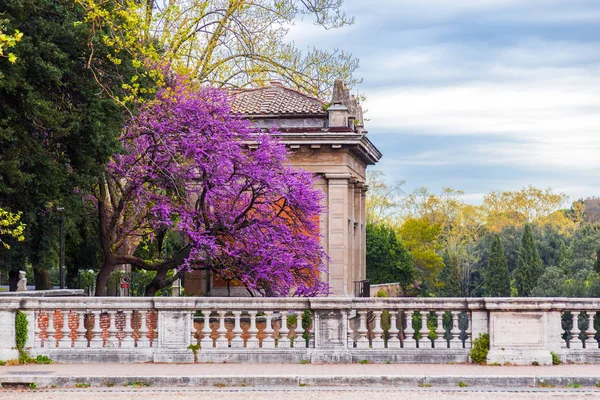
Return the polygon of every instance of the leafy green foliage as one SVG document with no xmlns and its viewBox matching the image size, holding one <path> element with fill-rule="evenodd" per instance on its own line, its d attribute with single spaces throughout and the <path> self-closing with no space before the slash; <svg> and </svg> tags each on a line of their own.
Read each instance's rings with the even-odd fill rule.
<svg viewBox="0 0 600 400">
<path fill-rule="evenodd" d="M 28 323 L 26 315 L 22 311 L 17 311 L 15 318 L 15 323 L 16 347 L 20 352 L 24 350 L 27 339 L 28 333 Z"/>
<path fill-rule="evenodd" d="M 469 352 L 469 356 L 474 363 L 481 364 L 485 364 L 487 361 L 487 355 L 489 351 L 490 345 L 489 338 L 489 334 L 481 334 L 473 340 L 472 347 L 471 351 Z"/>
<path fill-rule="evenodd" d="M 82 195 L 90 191 L 109 158 L 120 149 L 117 139 L 125 116 L 122 109 L 110 95 L 120 90 L 121 77 L 131 74 L 132 70 L 106 63 L 106 47 L 102 40 L 102 30 L 98 30 L 92 38 L 89 34 L 90 25 L 86 22 L 75 24 L 84 20 L 83 10 L 70 0 L 0 0 L 0 10 L 7 19 L 6 32 L 19 31 L 23 33 L 21 40 L 12 50 L 19 61 L 15 64 L 0 62 L 0 105 L 0 205 L 6 209 L 23 211 L 21 221 L 27 225 L 27 235 L 24 242 L 7 242 L 12 248 L 9 255 L 0 253 L 0 264 L 12 270 L 22 269 L 27 262 L 35 267 L 35 282 L 38 289 L 52 287 L 48 271 L 58 265 L 56 207 L 64 207 L 66 238 L 79 237 L 78 225 L 88 220 L 89 209 L 82 200 Z M 74 246 L 85 244 L 98 248 L 98 240 L 72 240 Z M 87 62 L 93 45 L 95 57 L 94 73 Z M 89 249 L 84 248 L 74 254 L 90 254 Z M 100 82 L 107 91 L 100 90 Z"/>
<path fill-rule="evenodd" d="M 399 282 L 403 289 L 414 282 L 416 271 L 413 265 L 411 255 L 402 242 L 397 238 L 396 233 L 393 228 L 383 224 L 367 224 L 366 231 L 366 250 L 367 278 L 374 284 Z"/>
<path fill-rule="evenodd" d="M 433 285 L 437 276 L 444 266 L 442 258 L 437 252 L 442 248 L 439 239 L 441 232 L 441 225 L 437 223 L 432 223 L 426 218 L 410 218 L 404 222 L 399 231 L 401 237 L 405 245 L 411 254 L 415 267 L 422 272 L 424 278 L 429 284 Z"/>
<path fill-rule="evenodd" d="M 557 353 L 553 352 L 551 352 L 552 362 L 553 365 L 557 365 L 561 364 L 561 362 L 560 358 Z"/>
<path fill-rule="evenodd" d="M 310 330 L 312 327 L 312 312 L 309 310 L 304 310 L 301 320 L 303 331 L 302 337 L 305 339 L 306 343 L 307 347 L 311 336 Z"/>
</svg>

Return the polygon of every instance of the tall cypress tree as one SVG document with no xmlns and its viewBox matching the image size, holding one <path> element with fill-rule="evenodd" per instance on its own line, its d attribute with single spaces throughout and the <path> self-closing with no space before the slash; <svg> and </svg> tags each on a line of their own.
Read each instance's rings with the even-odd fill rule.
<svg viewBox="0 0 600 400">
<path fill-rule="evenodd" d="M 484 272 L 484 279 L 485 295 L 492 297 L 509 297 L 511 293 L 509 272 L 507 259 L 506 258 L 503 245 L 499 235 L 496 235 L 492 243 L 488 260 L 488 264 Z"/>
<path fill-rule="evenodd" d="M 543 274 L 544 266 L 540 256 L 535 246 L 532 231 L 530 226 L 526 225 L 522 236 L 518 259 L 518 264 L 515 273 L 515 277 L 516 285 L 519 296 L 525 297 L 529 297 L 532 291 L 535 287 L 540 276 Z"/>
<path fill-rule="evenodd" d="M 457 257 L 446 250 L 443 255 L 443 261 L 445 266 L 440 273 L 438 278 L 442 286 L 438 291 L 440 296 L 445 297 L 457 297 L 462 295 L 460 273 Z"/>
</svg>

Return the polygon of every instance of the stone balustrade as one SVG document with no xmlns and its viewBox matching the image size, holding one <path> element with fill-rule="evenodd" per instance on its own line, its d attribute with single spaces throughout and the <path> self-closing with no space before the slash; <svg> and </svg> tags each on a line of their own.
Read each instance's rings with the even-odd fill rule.
<svg viewBox="0 0 600 400">
<path fill-rule="evenodd" d="M 0 360 L 15 358 L 15 316 L 17 311 L 24 312 L 28 321 L 27 349 L 32 356 L 44 354 L 59 362 L 181 362 L 274 362 L 357 362 L 364 359 L 373 362 L 423 363 L 466 362 L 475 338 L 484 333 L 491 335 L 488 362 L 523 364 L 550 364 L 553 351 L 564 361 L 600 362 L 600 299 L 526 298 L 227 298 L 188 297 L 172 298 L 8 297 L 0 299 Z"/>
</svg>

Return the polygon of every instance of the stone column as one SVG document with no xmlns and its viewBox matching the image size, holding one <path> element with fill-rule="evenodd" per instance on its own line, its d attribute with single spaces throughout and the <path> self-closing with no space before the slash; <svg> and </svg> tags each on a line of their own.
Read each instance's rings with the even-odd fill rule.
<svg viewBox="0 0 600 400">
<path fill-rule="evenodd" d="M 328 173 L 324 175 L 328 181 L 328 253 L 330 258 L 329 267 L 329 281 L 333 294 L 337 296 L 352 296 L 352 289 L 347 286 L 348 278 L 348 214 L 349 204 L 348 187 L 351 176 L 349 173 Z"/>
<path fill-rule="evenodd" d="M 355 229 L 354 224 L 356 216 L 355 211 L 355 197 L 354 195 L 356 179 L 354 178 L 350 178 L 348 186 L 348 197 L 347 236 L 347 254 L 348 260 L 346 270 L 346 285 L 348 289 L 348 295 L 353 296 L 353 283 L 356 278 L 355 273 L 357 258 L 354 251 L 355 247 Z"/>
<path fill-rule="evenodd" d="M 360 253 L 359 276 L 359 280 L 366 279 L 366 226 L 367 222 L 366 211 L 366 194 L 368 190 L 368 185 L 363 185 L 361 189 L 361 209 L 364 211 L 361 213 L 360 230 Z"/>
<path fill-rule="evenodd" d="M 353 281 L 358 281 L 364 279 L 361 275 L 361 269 L 362 253 L 361 249 L 363 245 L 362 240 L 362 214 L 364 211 L 362 197 L 361 195 L 362 191 L 363 183 L 359 182 L 355 184 L 354 191 L 354 209 L 353 232 L 353 258 L 354 262 L 352 267 L 353 273 Z"/>
</svg>

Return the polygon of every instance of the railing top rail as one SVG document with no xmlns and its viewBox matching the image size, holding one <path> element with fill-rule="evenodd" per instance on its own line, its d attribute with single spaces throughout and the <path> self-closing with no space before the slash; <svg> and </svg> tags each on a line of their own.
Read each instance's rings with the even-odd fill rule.
<svg viewBox="0 0 600 400">
<path fill-rule="evenodd" d="M 600 298 L 412 298 L 400 297 L 378 298 L 324 297 L 310 298 L 214 297 L 51 297 L 0 297 L 0 309 L 6 310 L 27 309 L 118 310 L 136 309 L 179 310 L 223 309 L 234 310 L 297 310 L 311 308 L 315 309 L 370 310 L 380 309 L 397 310 L 465 310 L 520 311 L 544 311 L 593 310 L 600 311 Z"/>
</svg>

